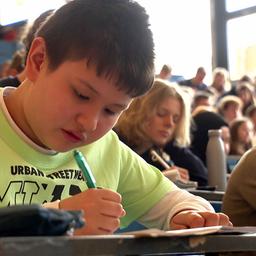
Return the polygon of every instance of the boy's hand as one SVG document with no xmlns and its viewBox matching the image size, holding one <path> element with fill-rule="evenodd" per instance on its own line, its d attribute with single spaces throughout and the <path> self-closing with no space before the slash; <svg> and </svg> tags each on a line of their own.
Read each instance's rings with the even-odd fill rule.
<svg viewBox="0 0 256 256">
<path fill-rule="evenodd" d="M 60 208 L 67 210 L 84 210 L 85 226 L 82 228 L 77 230 L 74 234 L 81 235 L 109 234 L 111 234 L 120 227 L 120 218 L 125 215 L 125 211 L 122 206 L 121 201 L 121 195 L 108 189 L 89 189 L 69 198 L 60 201 Z"/>
<path fill-rule="evenodd" d="M 225 226 L 232 226 L 232 224 L 229 220 L 229 217 L 223 213 L 206 212 L 202 212 L 191 210 L 185 210 L 187 211 L 182 211 L 178 213 L 171 219 L 170 224 L 170 228 L 173 229 L 180 229 L 195 228 L 199 227 L 218 226 L 218 225 Z"/>
</svg>

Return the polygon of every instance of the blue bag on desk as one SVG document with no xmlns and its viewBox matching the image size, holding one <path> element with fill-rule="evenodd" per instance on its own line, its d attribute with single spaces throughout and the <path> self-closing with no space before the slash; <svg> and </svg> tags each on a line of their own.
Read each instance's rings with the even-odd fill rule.
<svg viewBox="0 0 256 256">
<path fill-rule="evenodd" d="M 81 228 L 84 224 L 83 215 L 82 211 L 68 211 L 55 209 L 45 208 L 40 205 L 32 204 L 34 205 L 20 205 L 0 208 L 0 236 L 52 236 L 68 234 L 72 232 L 76 228 Z"/>
</svg>

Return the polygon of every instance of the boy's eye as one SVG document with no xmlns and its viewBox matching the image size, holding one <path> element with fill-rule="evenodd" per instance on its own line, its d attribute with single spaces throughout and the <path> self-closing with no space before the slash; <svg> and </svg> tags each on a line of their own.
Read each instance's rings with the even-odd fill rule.
<svg viewBox="0 0 256 256">
<path fill-rule="evenodd" d="M 109 115 L 116 115 L 117 113 L 107 108 L 106 107 L 105 112 Z"/>
<path fill-rule="evenodd" d="M 88 96 L 84 95 L 77 91 L 75 91 L 76 96 L 81 99 L 84 100 L 89 100 L 90 98 Z"/>
</svg>

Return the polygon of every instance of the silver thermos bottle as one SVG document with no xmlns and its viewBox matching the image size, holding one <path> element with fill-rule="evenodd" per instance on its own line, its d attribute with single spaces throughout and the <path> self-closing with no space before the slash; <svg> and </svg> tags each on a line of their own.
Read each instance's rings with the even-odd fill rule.
<svg viewBox="0 0 256 256">
<path fill-rule="evenodd" d="M 224 148 L 224 145 L 221 136 L 221 130 L 209 130 L 208 133 L 209 140 L 208 141 L 206 152 L 206 160 L 208 172 L 208 182 L 209 186 L 215 186 L 217 191 L 225 191 L 227 182 L 227 175 L 226 156 Z"/>
</svg>

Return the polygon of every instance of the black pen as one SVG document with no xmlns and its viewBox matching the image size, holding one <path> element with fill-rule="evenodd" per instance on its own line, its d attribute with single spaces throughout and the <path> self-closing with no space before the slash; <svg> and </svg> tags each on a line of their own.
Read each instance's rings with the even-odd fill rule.
<svg viewBox="0 0 256 256">
<path fill-rule="evenodd" d="M 90 188 L 96 188 L 96 181 L 88 164 L 86 161 L 86 160 L 81 152 L 77 150 L 74 150 L 74 157 L 76 161 L 76 162 L 81 170 L 84 177 L 86 181 L 87 187 Z"/>
</svg>

